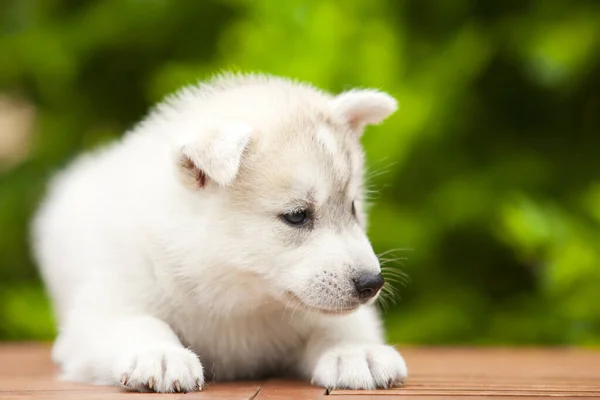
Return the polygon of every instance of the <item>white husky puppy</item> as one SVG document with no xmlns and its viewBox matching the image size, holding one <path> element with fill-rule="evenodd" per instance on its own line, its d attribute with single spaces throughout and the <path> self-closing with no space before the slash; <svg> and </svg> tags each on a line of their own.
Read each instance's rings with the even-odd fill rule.
<svg viewBox="0 0 600 400">
<path fill-rule="evenodd" d="M 163 392 L 200 390 L 205 381 L 260 378 L 283 374 L 300 377 L 327 388 L 373 389 L 402 383 L 408 373 L 404 361 L 394 348 L 384 344 L 380 320 L 373 304 L 384 283 L 377 258 L 366 235 L 363 196 L 363 154 L 359 139 L 366 125 L 379 123 L 396 109 L 396 100 L 377 90 L 352 90 L 333 96 L 305 84 L 268 76 L 225 75 L 205 84 L 189 87 L 170 97 L 119 142 L 79 158 L 52 182 L 48 196 L 33 223 L 33 250 L 53 302 L 60 330 L 52 354 L 66 380 L 125 386 L 133 390 Z"/>
</svg>

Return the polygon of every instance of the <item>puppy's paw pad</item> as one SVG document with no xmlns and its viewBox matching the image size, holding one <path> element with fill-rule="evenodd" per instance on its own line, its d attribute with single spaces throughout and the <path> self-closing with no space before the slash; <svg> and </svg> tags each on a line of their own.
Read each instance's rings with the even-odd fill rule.
<svg viewBox="0 0 600 400">
<path fill-rule="evenodd" d="M 407 372 L 406 364 L 400 354 L 393 347 L 382 345 L 346 345 L 333 348 L 323 354 L 317 363 L 312 379 L 313 384 L 332 389 L 371 389 L 397 387 L 403 385 Z"/>
<path fill-rule="evenodd" d="M 135 350 L 121 357 L 114 372 L 121 385 L 127 389 L 144 392 L 152 391 L 157 392 L 187 392 L 200 390 L 204 382 L 202 366 L 197 356 L 191 350 L 175 346 L 155 347 Z"/>
</svg>

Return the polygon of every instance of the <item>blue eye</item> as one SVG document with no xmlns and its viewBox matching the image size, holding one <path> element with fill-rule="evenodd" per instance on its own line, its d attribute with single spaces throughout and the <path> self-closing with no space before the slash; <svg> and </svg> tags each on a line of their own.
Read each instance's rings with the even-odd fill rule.
<svg viewBox="0 0 600 400">
<path fill-rule="evenodd" d="M 283 214 L 280 216 L 289 224 L 295 226 L 302 226 L 306 224 L 309 220 L 308 212 L 305 210 L 299 210 Z"/>
</svg>

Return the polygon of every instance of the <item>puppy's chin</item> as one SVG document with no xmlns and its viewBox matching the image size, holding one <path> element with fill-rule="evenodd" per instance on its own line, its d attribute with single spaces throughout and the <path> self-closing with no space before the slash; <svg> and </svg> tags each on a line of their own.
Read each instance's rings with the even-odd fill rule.
<svg viewBox="0 0 600 400">
<path fill-rule="evenodd" d="M 329 304 L 309 304 L 298 295 L 289 290 L 285 292 L 285 298 L 283 301 L 287 309 L 294 311 L 300 309 L 309 312 L 328 315 L 342 315 L 349 314 L 357 310 L 361 305 L 359 301 L 333 305 Z"/>
</svg>

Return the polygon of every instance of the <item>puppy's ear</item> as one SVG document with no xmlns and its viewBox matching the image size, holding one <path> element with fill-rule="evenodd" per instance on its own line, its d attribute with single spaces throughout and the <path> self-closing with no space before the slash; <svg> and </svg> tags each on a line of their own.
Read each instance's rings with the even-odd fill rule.
<svg viewBox="0 0 600 400">
<path fill-rule="evenodd" d="M 391 114 L 397 109 L 397 101 L 389 94 L 372 89 L 357 89 L 344 92 L 335 97 L 332 102 L 332 112 L 340 117 L 347 122 L 351 129 L 361 134 L 366 125 L 378 124 Z"/>
<path fill-rule="evenodd" d="M 185 182 L 196 187 L 204 187 L 208 179 L 212 180 L 221 186 L 227 186 L 233 182 L 239 170 L 243 153 L 250 140 L 253 129 L 245 124 L 231 123 L 224 123 L 204 130 L 195 138 L 182 146 L 180 152 L 180 170 L 183 174 Z"/>
</svg>

